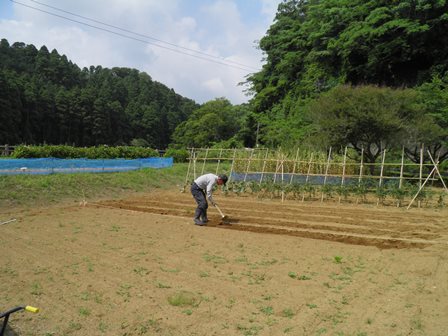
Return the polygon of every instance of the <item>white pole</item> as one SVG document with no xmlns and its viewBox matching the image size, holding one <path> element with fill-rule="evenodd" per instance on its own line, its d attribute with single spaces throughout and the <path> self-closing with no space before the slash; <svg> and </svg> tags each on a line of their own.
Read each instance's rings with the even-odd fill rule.
<svg viewBox="0 0 448 336">
<path fill-rule="evenodd" d="M 236 156 L 236 149 L 235 147 L 231 166 L 230 174 L 228 178 L 230 180 L 227 182 L 230 182 L 232 175 L 233 170 L 234 168 L 234 164 Z"/>
<path fill-rule="evenodd" d="M 419 187 L 423 186 L 422 185 L 423 167 L 423 161 L 424 159 L 423 154 L 424 148 L 424 144 L 421 144 L 420 155 L 420 170 L 419 183 Z M 420 200 L 419 199 L 418 204 L 419 209 L 421 204 Z"/>
<path fill-rule="evenodd" d="M 220 163 L 222 157 L 222 153 L 223 149 L 221 148 L 219 156 L 216 170 L 216 174 L 214 175 L 218 175 L 218 171 Z"/>
<path fill-rule="evenodd" d="M 308 169 L 306 177 L 305 184 L 307 184 L 309 179 L 309 176 L 311 169 L 312 162 L 313 158 L 313 154 L 315 153 L 311 153 L 310 158 Z M 304 202 L 305 194 L 306 193 L 303 193 L 302 198 L 302 202 Z"/>
<path fill-rule="evenodd" d="M 446 192 L 448 192 L 448 190 L 447 186 L 446 186 L 441 174 L 440 174 L 439 170 L 437 166 L 438 166 L 439 161 L 435 162 L 431 154 L 428 149 L 428 151 L 427 151 L 430 157 L 430 158 L 434 165 L 434 167 L 439 176 L 442 183 Z"/>
<path fill-rule="evenodd" d="M 296 156 L 294 162 L 293 169 L 290 180 L 290 184 L 292 183 L 295 172 L 297 161 L 298 160 L 299 152 L 300 148 L 298 147 L 296 154 Z"/>
<path fill-rule="evenodd" d="M 404 164 L 404 145 L 402 148 L 402 154 L 401 165 L 400 174 L 399 189 L 403 188 L 402 187 L 403 178 Z"/>
<path fill-rule="evenodd" d="M 330 145 L 329 152 L 327 160 L 327 165 L 326 165 L 324 181 L 323 186 L 327 185 L 326 184 L 327 176 L 328 176 L 328 172 L 330 164 L 331 156 L 332 147 Z M 321 198 L 321 202 L 323 202 L 324 198 L 324 193 L 322 189 Z"/>
<path fill-rule="evenodd" d="M 208 155 L 209 148 L 207 148 L 206 151 L 203 164 L 202 168 L 201 175 L 204 174 L 204 170 L 205 168 L 206 162 Z"/>
<path fill-rule="evenodd" d="M 434 167 L 424 182 L 420 187 L 416 194 L 409 204 L 407 208 L 408 210 L 412 204 L 417 196 L 418 196 L 420 192 L 423 188 L 426 183 L 429 179 L 436 169 L 436 166 L 434 166 Z"/>
<path fill-rule="evenodd" d="M 344 186 L 345 178 L 346 160 L 347 154 L 347 147 L 346 145 L 344 152 L 343 164 L 343 168 L 341 182 L 341 189 Z M 339 204 L 341 201 L 341 193 L 339 196 Z"/>
<path fill-rule="evenodd" d="M 252 150 L 249 157 L 248 162 L 246 169 L 245 177 L 244 178 L 244 182 L 246 182 L 247 177 L 249 170 L 252 157 L 254 153 L 254 149 L 252 149 Z"/>
<path fill-rule="evenodd" d="M 190 169 L 192 161 L 192 155 L 193 149 L 190 149 L 189 158 L 189 162 L 186 176 L 184 188 L 183 192 L 184 190 L 185 192 L 185 188 L 188 183 L 189 173 L 190 175 Z"/>
<path fill-rule="evenodd" d="M 267 156 L 268 158 L 269 149 L 267 149 L 266 152 L 265 158 L 263 164 L 262 171 L 260 179 L 260 182 L 259 182 L 261 185 L 263 178 L 264 172 L 266 164 Z"/>
</svg>

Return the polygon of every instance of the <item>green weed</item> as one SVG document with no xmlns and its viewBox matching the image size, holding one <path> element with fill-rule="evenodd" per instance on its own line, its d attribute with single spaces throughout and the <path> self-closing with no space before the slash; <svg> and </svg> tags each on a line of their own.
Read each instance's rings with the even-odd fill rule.
<svg viewBox="0 0 448 336">
<path fill-rule="evenodd" d="M 168 297 L 168 302 L 173 306 L 178 306 L 182 307 L 189 306 L 197 307 L 200 303 L 200 299 L 198 296 L 191 292 L 185 291 L 180 291 L 173 294 Z"/>
</svg>

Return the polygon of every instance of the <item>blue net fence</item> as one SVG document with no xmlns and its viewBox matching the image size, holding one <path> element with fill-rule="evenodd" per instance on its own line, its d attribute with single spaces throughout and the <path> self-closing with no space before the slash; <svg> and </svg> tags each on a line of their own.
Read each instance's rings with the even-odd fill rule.
<svg viewBox="0 0 448 336">
<path fill-rule="evenodd" d="M 173 157 L 164 158 L 152 157 L 153 158 L 129 159 L 64 159 L 50 158 L 28 159 L 0 159 L 0 175 L 38 174 L 69 173 L 80 173 L 84 172 L 93 173 L 120 172 L 135 170 L 143 168 L 165 168 L 173 166 Z"/>
</svg>

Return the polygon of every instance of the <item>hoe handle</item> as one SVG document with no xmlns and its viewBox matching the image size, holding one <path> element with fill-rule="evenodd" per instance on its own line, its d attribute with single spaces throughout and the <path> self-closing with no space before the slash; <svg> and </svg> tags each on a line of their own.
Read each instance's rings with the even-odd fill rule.
<svg viewBox="0 0 448 336">
<path fill-rule="evenodd" d="M 221 210 L 216 203 L 215 206 L 216 208 L 220 214 L 223 219 L 225 216 Z"/>
</svg>

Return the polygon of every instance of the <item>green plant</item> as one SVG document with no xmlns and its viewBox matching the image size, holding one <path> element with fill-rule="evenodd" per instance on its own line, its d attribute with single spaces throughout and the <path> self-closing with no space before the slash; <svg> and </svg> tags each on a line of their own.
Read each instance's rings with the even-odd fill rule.
<svg viewBox="0 0 448 336">
<path fill-rule="evenodd" d="M 341 256 L 334 256 L 334 262 L 337 263 L 342 263 L 342 261 L 343 257 Z"/>
<path fill-rule="evenodd" d="M 291 318 L 295 315 L 292 309 L 288 308 L 284 309 L 283 308 L 282 315 L 284 317 Z"/>
<path fill-rule="evenodd" d="M 91 312 L 90 311 L 89 309 L 82 307 L 79 310 L 79 314 L 82 316 L 89 316 Z"/>
<path fill-rule="evenodd" d="M 260 308 L 260 311 L 266 315 L 272 315 L 274 312 L 273 307 L 269 306 L 265 307 Z"/>
<path fill-rule="evenodd" d="M 288 272 L 288 276 L 291 278 L 296 279 L 297 277 L 297 273 L 295 272 Z"/>
<path fill-rule="evenodd" d="M 298 277 L 298 280 L 311 280 L 311 277 L 306 275 L 302 275 Z"/>
<path fill-rule="evenodd" d="M 173 306 L 178 306 L 182 307 L 189 306 L 197 307 L 200 303 L 200 299 L 198 296 L 191 292 L 185 291 L 180 291 L 173 294 L 168 297 L 168 302 Z"/>
<path fill-rule="evenodd" d="M 177 149 L 169 148 L 169 150 L 168 148 L 164 154 L 164 157 L 173 157 L 174 163 L 188 162 L 189 154 L 189 153 L 187 150 L 183 149 Z"/>
</svg>

